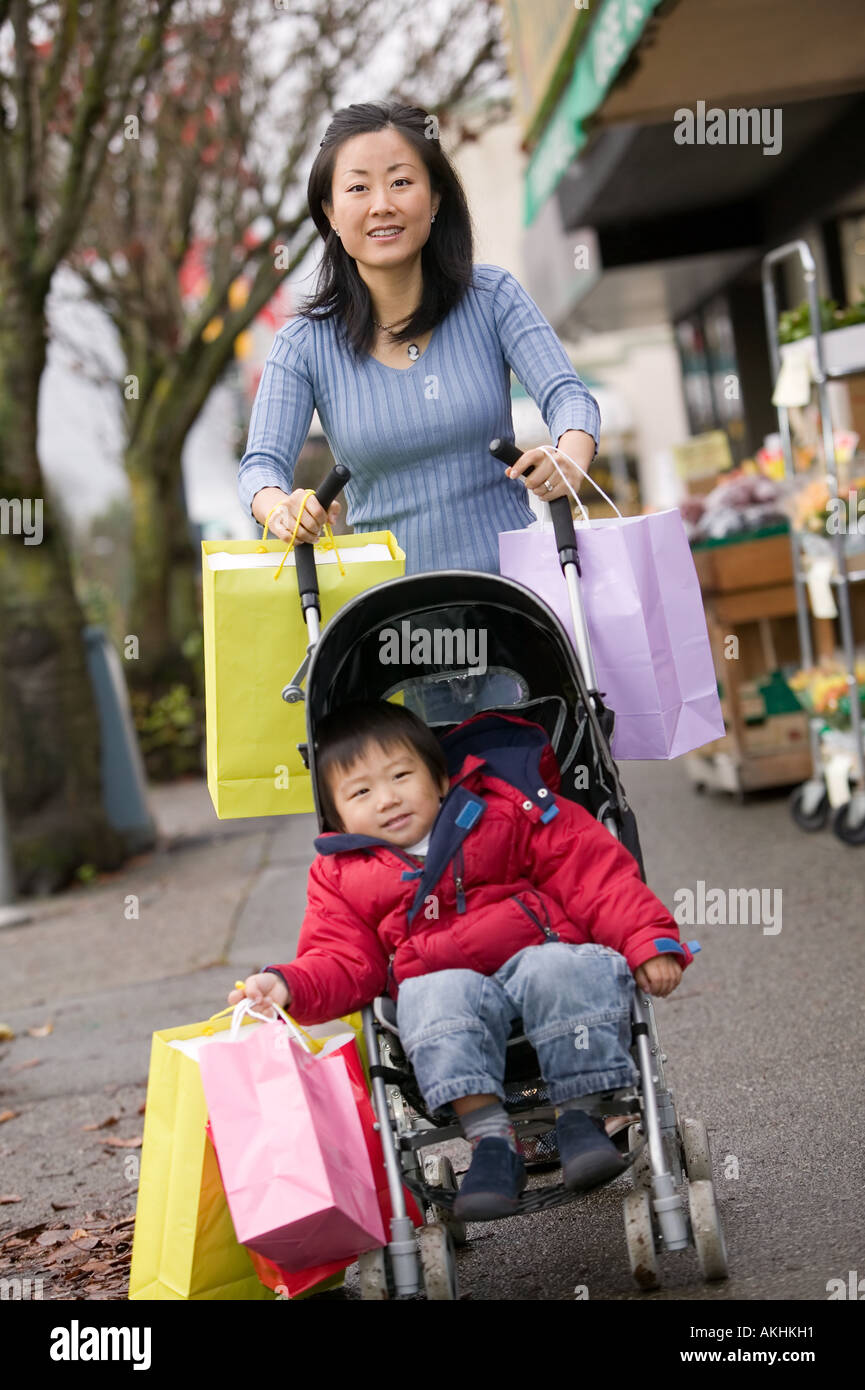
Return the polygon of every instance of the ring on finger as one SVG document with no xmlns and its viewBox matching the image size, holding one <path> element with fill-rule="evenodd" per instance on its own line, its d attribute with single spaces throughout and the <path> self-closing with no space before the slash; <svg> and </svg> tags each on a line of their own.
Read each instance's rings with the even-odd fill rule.
<svg viewBox="0 0 865 1390">
<path fill-rule="evenodd" d="M 554 486 L 549 478 L 544 482 L 544 486 L 547 492 L 551 492 Z"/>
</svg>

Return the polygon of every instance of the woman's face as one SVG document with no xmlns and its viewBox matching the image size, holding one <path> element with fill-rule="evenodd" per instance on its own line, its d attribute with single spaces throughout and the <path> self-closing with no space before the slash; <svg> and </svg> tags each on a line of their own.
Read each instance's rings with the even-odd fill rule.
<svg viewBox="0 0 865 1390">
<path fill-rule="evenodd" d="M 401 267 L 417 257 L 430 234 L 431 220 L 441 200 L 432 191 L 426 166 L 414 147 L 395 129 L 387 129 L 358 135 L 345 142 L 337 152 L 332 183 L 332 202 L 322 204 L 333 228 L 338 229 L 344 250 L 362 267 L 377 269 Z M 374 236 L 386 228 L 400 228 L 393 234 Z"/>
</svg>

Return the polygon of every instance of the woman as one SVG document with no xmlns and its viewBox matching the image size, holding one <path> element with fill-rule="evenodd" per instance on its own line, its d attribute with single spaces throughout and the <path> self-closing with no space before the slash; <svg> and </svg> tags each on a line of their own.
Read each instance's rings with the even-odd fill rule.
<svg viewBox="0 0 865 1390">
<path fill-rule="evenodd" d="M 316 409 L 335 458 L 352 470 L 345 492 L 349 522 L 356 532 L 391 530 L 406 553 L 406 574 L 454 567 L 498 573 L 498 533 L 524 527 L 536 519 L 523 488 L 550 502 L 568 491 L 547 454 L 531 449 L 510 470 L 488 453 L 490 439 L 513 439 L 510 390 L 511 367 L 535 400 L 557 445 L 586 470 L 597 451 L 600 423 L 598 406 L 578 377 L 547 320 L 511 273 L 492 265 L 473 265 L 471 220 L 461 183 L 434 134 L 434 119 L 418 108 L 395 103 L 363 103 L 338 110 L 327 130 L 308 179 L 308 207 L 325 245 L 315 294 L 278 333 L 263 370 L 239 473 L 239 496 L 260 524 L 268 517 L 272 535 L 288 540 L 295 529 L 304 490 L 291 489 L 295 465 Z M 311 497 L 296 530 L 298 541 L 315 541 L 326 516 Z M 576 490 L 581 477 L 577 470 L 558 454 L 559 466 Z M 530 479 L 518 480 L 529 465 L 535 465 Z M 328 516 L 334 521 L 341 505 L 334 502 Z"/>
</svg>

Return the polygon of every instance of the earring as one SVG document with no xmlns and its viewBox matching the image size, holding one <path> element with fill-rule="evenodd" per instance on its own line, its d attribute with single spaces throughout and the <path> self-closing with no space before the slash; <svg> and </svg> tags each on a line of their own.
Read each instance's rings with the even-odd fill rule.
<svg viewBox="0 0 865 1390">
<path fill-rule="evenodd" d="M 333 228 L 333 230 L 337 236 L 338 237 L 340 237 L 340 234 L 338 230 L 339 229 Z"/>
<path fill-rule="evenodd" d="M 431 218 L 431 224 L 435 222 L 436 218 L 436 216 L 434 213 L 433 216 Z"/>
</svg>

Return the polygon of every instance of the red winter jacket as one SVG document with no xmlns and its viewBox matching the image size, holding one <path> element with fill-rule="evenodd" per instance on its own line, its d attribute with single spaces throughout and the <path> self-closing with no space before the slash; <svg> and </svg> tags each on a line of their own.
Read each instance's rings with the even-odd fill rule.
<svg viewBox="0 0 865 1390">
<path fill-rule="evenodd" d="M 452 968 L 468 968 L 490 976 L 521 948 L 555 939 L 572 943 L 598 942 L 624 954 L 632 971 L 659 952 L 655 937 L 680 938 L 674 918 L 641 879 L 636 859 L 588 811 L 563 797 L 550 797 L 560 784 L 555 757 L 542 729 L 514 716 L 492 716 L 498 729 L 521 725 L 535 735 L 534 781 L 522 783 L 539 789 L 535 797 L 491 772 L 486 756 L 466 755 L 436 818 L 425 863 L 399 847 L 367 836 L 325 833 L 314 841 L 319 851 L 309 873 L 307 906 L 294 962 L 267 968 L 281 974 L 291 994 L 290 1014 L 301 1024 L 316 1024 L 353 1012 L 409 977 Z M 694 958 L 686 945 L 675 958 L 684 967 Z"/>
</svg>

